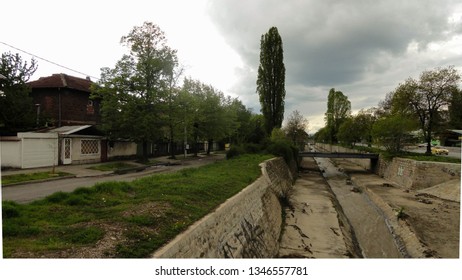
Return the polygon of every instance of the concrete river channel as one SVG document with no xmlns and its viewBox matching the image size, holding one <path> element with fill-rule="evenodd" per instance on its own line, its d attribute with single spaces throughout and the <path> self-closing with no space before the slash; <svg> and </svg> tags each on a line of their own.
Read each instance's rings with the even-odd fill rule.
<svg viewBox="0 0 462 280">
<path fill-rule="evenodd" d="M 321 170 L 323 175 L 335 196 L 344 213 L 351 225 L 363 257 L 366 258 L 400 258 L 404 256 L 399 250 L 399 241 L 396 239 L 387 223 L 386 219 L 379 208 L 372 202 L 364 192 L 352 185 L 348 175 L 345 172 L 334 165 L 331 160 L 324 158 L 315 158 L 318 165 Z"/>
<path fill-rule="evenodd" d="M 407 256 L 405 250 L 389 225 L 385 216 L 377 206 L 371 201 L 366 193 L 352 183 L 349 176 L 350 167 L 346 172 L 329 159 L 322 158 L 304 157 L 301 163 L 302 168 L 294 187 L 285 211 L 285 225 L 280 244 L 279 257 L 320 258 L 402 258 Z M 355 172 L 368 172 L 363 169 Z"/>
</svg>

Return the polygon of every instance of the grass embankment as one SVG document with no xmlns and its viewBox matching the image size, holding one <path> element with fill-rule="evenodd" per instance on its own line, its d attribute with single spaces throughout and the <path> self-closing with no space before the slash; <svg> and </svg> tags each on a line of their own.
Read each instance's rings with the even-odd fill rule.
<svg viewBox="0 0 462 280">
<path fill-rule="evenodd" d="M 23 205 L 12 202 L 3 202 L 3 235 L 4 257 L 29 257 L 52 256 L 57 252 L 77 249 L 88 246 L 88 250 L 104 237 L 108 230 L 116 228 L 123 232 L 123 238 L 114 248 L 106 251 L 104 257 L 146 257 L 189 226 L 258 178 L 261 174 L 259 163 L 271 157 L 267 155 L 247 155 L 233 159 L 219 162 L 198 168 L 185 169 L 175 173 L 159 174 L 130 182 L 111 182 L 98 184 L 90 188 L 80 188 L 71 193 L 58 192 L 42 200 Z"/>
<path fill-rule="evenodd" d="M 72 174 L 64 172 L 54 172 L 56 173 L 48 172 L 37 172 L 33 173 L 27 174 L 20 173 L 22 174 L 8 175 L 2 176 L 2 185 L 6 185 L 31 181 L 41 180 L 60 177 L 68 176 L 72 175 Z"/>
</svg>

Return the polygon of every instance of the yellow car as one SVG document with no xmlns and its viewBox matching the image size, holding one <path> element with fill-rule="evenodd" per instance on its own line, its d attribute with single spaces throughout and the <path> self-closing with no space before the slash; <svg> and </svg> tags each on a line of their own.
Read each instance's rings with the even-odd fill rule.
<svg viewBox="0 0 462 280">
<path fill-rule="evenodd" d="M 432 154 L 437 155 L 448 155 L 449 151 L 446 149 L 439 147 L 432 147 L 431 150 Z"/>
</svg>

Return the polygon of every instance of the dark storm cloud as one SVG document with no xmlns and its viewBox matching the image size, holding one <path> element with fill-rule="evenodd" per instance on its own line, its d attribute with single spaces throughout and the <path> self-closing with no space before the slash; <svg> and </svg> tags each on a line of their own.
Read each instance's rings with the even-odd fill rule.
<svg viewBox="0 0 462 280">
<path fill-rule="evenodd" d="M 291 99 L 286 101 L 286 105 L 299 105 L 303 102 L 315 103 L 325 99 L 326 93 L 319 92 L 319 88 L 328 88 L 348 85 L 349 90 L 357 90 L 353 85 L 360 80 L 367 79 L 368 75 L 380 75 L 397 66 L 392 64 L 406 55 L 409 45 L 413 43 L 421 50 L 426 49 L 429 43 L 448 40 L 461 31 L 460 24 L 451 24 L 448 20 L 456 2 L 452 1 L 411 0 L 405 1 L 340 1 L 266 0 L 238 1 L 233 0 L 214 0 L 209 2 L 208 14 L 229 45 L 242 57 L 245 66 L 239 75 L 242 79 L 235 89 L 237 94 L 244 95 L 255 102 L 255 97 L 249 94 L 255 94 L 256 71 L 259 62 L 260 40 L 261 35 L 267 32 L 271 26 L 276 26 L 283 40 L 284 48 L 284 60 L 286 68 L 286 90 Z M 356 96 L 356 100 L 367 100 L 360 96 Z M 362 94 L 360 89 L 351 94 Z M 400 78 L 406 79 L 409 75 Z"/>
</svg>

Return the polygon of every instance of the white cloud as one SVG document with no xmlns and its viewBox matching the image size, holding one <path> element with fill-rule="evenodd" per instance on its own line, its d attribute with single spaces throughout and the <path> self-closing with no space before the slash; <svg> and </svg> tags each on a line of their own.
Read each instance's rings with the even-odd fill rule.
<svg viewBox="0 0 462 280">
<path fill-rule="evenodd" d="M 286 117 L 294 110 L 298 110 L 310 120 L 312 129 L 316 130 L 324 125 L 323 116 L 326 106 L 327 95 L 330 88 L 337 88 L 349 97 L 354 111 L 374 106 L 401 82 L 410 76 L 417 77 L 422 71 L 445 65 L 462 65 L 462 39 L 462 5 L 450 0 L 437 2 L 429 0 L 393 1 L 386 0 L 366 2 L 333 0 L 323 1 L 300 1 L 296 0 L 280 1 L 256 0 L 252 1 L 212 0 L 209 6 L 209 15 L 229 44 L 240 54 L 245 65 L 239 70 L 241 79 L 234 88 L 242 98 L 252 100 L 254 105 L 257 99 L 255 95 L 256 70 L 258 66 L 260 36 L 268 31 L 271 26 L 276 26 L 283 40 L 286 71 Z"/>
</svg>

